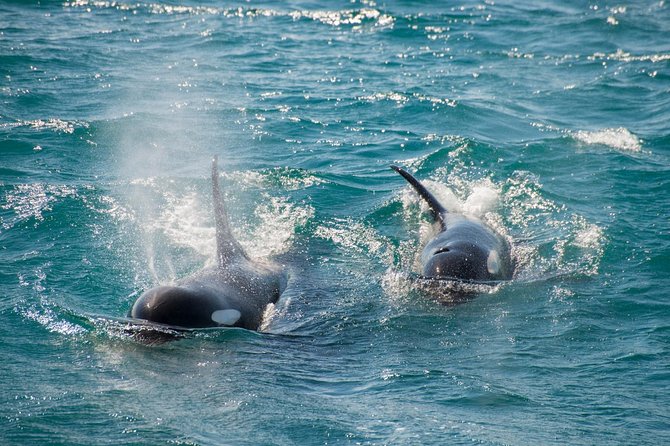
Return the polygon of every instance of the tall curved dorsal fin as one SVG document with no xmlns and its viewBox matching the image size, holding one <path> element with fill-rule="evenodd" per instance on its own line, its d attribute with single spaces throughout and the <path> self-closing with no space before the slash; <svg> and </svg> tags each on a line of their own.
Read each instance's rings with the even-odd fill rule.
<svg viewBox="0 0 670 446">
<path fill-rule="evenodd" d="M 444 228 L 447 226 L 443 216 L 448 212 L 431 193 L 413 176 L 408 172 L 399 166 L 391 165 L 390 167 L 404 177 L 415 190 L 428 204 L 432 215 L 435 221 L 439 223 Z"/>
<path fill-rule="evenodd" d="M 247 256 L 244 250 L 234 237 L 231 231 L 220 188 L 218 179 L 219 175 L 218 168 L 218 158 L 216 155 L 212 161 L 212 176 L 213 198 L 213 204 L 215 216 L 217 251 L 217 257 L 219 266 L 223 266 L 233 258 L 241 256 L 247 258 Z"/>
</svg>

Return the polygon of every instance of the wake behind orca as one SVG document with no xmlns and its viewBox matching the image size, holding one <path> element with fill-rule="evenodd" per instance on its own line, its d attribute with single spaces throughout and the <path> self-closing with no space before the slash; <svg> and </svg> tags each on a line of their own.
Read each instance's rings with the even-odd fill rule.
<svg viewBox="0 0 670 446">
<path fill-rule="evenodd" d="M 217 265 L 203 269 L 190 276 L 180 280 L 174 285 L 157 286 L 145 292 L 137 299 L 129 313 L 129 317 L 178 328 L 237 327 L 253 330 L 258 330 L 262 323 L 265 310 L 269 304 L 277 302 L 286 285 L 286 275 L 280 266 L 275 263 L 251 259 L 232 234 L 224 205 L 218 180 L 217 157 L 213 159 L 211 171 L 216 228 Z"/>
<path fill-rule="evenodd" d="M 514 271 L 510 247 L 508 243 L 480 220 L 460 214 L 450 213 L 440 203 L 418 180 L 405 170 L 397 166 L 390 167 L 403 176 L 421 197 L 427 202 L 434 220 L 438 227 L 437 233 L 424 247 L 421 255 L 422 277 L 429 279 L 453 279 L 474 282 L 491 282 L 511 279 Z"/>
</svg>

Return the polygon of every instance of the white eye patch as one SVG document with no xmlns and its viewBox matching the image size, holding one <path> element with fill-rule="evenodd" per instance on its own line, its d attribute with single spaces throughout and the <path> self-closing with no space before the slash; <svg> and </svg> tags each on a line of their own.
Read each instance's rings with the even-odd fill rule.
<svg viewBox="0 0 670 446">
<path fill-rule="evenodd" d="M 240 311 L 233 309 L 227 309 L 225 310 L 218 310 L 213 312 L 211 316 L 212 321 L 216 322 L 220 325 L 231 326 L 233 325 L 240 319 L 241 315 Z"/>
<path fill-rule="evenodd" d="M 498 253 L 496 250 L 492 250 L 489 255 L 487 259 L 487 269 L 490 274 L 494 275 L 498 273 L 500 269 L 500 261 Z"/>
</svg>

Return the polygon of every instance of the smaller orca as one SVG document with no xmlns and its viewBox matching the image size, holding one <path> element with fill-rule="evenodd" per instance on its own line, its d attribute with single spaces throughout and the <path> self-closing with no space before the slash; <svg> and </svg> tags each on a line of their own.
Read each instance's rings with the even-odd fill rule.
<svg viewBox="0 0 670 446">
<path fill-rule="evenodd" d="M 415 190 L 427 203 L 433 218 L 438 227 L 438 232 L 425 246 L 421 255 L 422 277 L 429 279 L 452 279 L 476 282 L 491 282 L 511 279 L 514 271 L 510 247 L 508 243 L 480 220 L 472 217 L 448 212 L 439 202 L 418 180 L 405 170 L 397 166 L 390 167 L 404 177 Z"/>
<path fill-rule="evenodd" d="M 266 307 L 270 304 L 277 302 L 286 285 L 286 275 L 280 266 L 274 263 L 250 259 L 238 241 L 233 237 L 218 182 L 217 157 L 212 162 L 212 180 L 216 230 L 217 254 L 218 265 L 203 269 L 190 276 L 180 280 L 174 285 L 157 286 L 145 292 L 137 299 L 129 313 L 130 317 L 179 328 L 238 327 L 257 331 L 261 325 Z"/>
</svg>

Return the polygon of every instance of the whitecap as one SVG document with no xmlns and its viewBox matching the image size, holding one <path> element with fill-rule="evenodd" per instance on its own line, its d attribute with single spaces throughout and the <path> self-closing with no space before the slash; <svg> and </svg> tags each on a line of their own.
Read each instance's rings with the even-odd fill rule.
<svg viewBox="0 0 670 446">
<path fill-rule="evenodd" d="M 82 121 L 67 121 L 56 118 L 51 118 L 47 119 L 22 120 L 12 123 L 1 124 L 0 127 L 10 128 L 27 127 L 37 130 L 50 130 L 63 133 L 70 134 L 74 133 L 77 128 L 88 128 L 89 124 Z"/>
<path fill-rule="evenodd" d="M 571 134 L 577 140 L 586 144 L 593 145 L 604 145 L 620 151 L 640 152 L 642 148 L 642 141 L 635 135 L 625 128 L 621 127 L 617 128 L 610 128 L 594 131 L 578 131 Z"/>
</svg>

